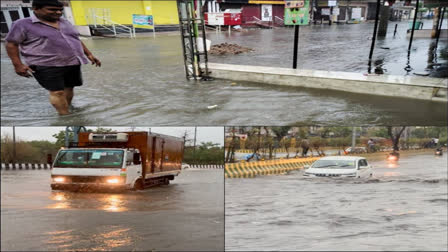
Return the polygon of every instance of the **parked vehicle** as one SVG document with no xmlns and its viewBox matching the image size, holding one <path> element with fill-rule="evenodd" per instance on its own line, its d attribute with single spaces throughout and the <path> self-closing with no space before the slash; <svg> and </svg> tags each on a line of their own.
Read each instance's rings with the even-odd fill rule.
<svg viewBox="0 0 448 252">
<path fill-rule="evenodd" d="M 100 134 L 83 132 L 79 134 L 79 141 L 76 146 L 68 148 L 62 148 L 58 153 L 53 164 L 51 175 L 51 189 L 65 189 L 89 187 L 113 189 L 143 189 L 148 186 L 166 184 L 180 173 L 184 150 L 184 143 L 183 139 L 170 136 L 144 132 L 127 132 Z"/>
<path fill-rule="evenodd" d="M 344 153 L 347 154 L 356 154 L 367 153 L 367 149 L 364 147 L 347 147 L 349 148 L 345 149 Z"/>
<path fill-rule="evenodd" d="M 371 177 L 373 174 L 372 167 L 368 163 L 366 159 L 362 157 L 352 156 L 327 156 L 329 157 L 324 157 L 314 162 L 309 168 L 305 170 L 303 176 L 314 177 L 351 177 L 362 178 Z"/>
<path fill-rule="evenodd" d="M 261 156 L 257 153 L 256 152 L 254 156 L 254 153 L 250 153 L 252 154 L 248 154 L 243 157 L 244 160 L 247 161 L 253 160 L 257 161 L 261 159 Z"/>
</svg>

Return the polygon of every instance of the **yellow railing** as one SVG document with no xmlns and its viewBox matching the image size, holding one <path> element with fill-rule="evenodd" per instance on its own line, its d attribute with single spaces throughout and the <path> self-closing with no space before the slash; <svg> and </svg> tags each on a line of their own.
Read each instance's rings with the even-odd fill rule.
<svg viewBox="0 0 448 252">
<path fill-rule="evenodd" d="M 225 166 L 225 178 L 252 178 L 256 176 L 263 175 L 280 174 L 285 173 L 289 171 L 301 169 L 306 165 L 310 165 L 321 157 L 310 157 L 308 158 L 282 159 L 276 160 L 272 160 L 252 162 L 232 163 L 227 163 Z"/>
</svg>

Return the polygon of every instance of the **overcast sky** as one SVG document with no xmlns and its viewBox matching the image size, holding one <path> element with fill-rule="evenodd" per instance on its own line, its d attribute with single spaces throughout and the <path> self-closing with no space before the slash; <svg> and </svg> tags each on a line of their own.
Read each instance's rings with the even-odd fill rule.
<svg viewBox="0 0 448 252">
<path fill-rule="evenodd" d="M 52 135 L 57 133 L 66 129 L 66 127 L 15 127 L 16 140 L 32 141 L 33 140 L 47 140 L 53 142 L 57 141 Z M 151 132 L 169 135 L 173 136 L 182 137 L 187 130 L 187 139 L 193 139 L 195 127 L 136 127 L 132 128 L 128 127 L 108 127 L 104 126 L 101 128 L 110 128 L 117 131 L 149 131 L 151 128 Z M 211 142 L 220 144 L 222 147 L 224 144 L 224 127 L 197 127 L 197 142 L 198 146 L 202 142 Z M 12 127 L 1 127 L 1 133 L 3 137 L 6 133 L 12 136 Z M 85 128 L 94 130 L 98 127 L 87 127 Z"/>
</svg>

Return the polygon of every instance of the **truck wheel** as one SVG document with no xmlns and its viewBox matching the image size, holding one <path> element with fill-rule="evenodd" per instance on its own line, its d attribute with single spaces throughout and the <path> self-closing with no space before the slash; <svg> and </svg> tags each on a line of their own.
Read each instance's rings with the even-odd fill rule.
<svg viewBox="0 0 448 252">
<path fill-rule="evenodd" d="M 163 185 L 169 185 L 170 183 L 170 179 L 167 177 L 165 177 L 163 181 Z"/>
<path fill-rule="evenodd" d="M 142 179 L 138 179 L 135 183 L 133 189 L 134 190 L 143 190 L 144 188 L 143 184 L 143 180 Z"/>
</svg>

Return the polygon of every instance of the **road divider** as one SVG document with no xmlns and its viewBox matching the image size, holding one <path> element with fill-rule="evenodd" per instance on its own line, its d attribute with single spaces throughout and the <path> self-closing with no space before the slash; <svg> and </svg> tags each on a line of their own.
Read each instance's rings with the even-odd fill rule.
<svg viewBox="0 0 448 252">
<path fill-rule="evenodd" d="M 225 79 L 233 81 L 245 81 L 262 83 L 272 85 L 302 87 L 309 88 L 331 90 L 371 95 L 398 97 L 425 100 L 437 102 L 441 105 L 445 105 L 447 101 L 447 84 L 446 79 L 416 76 L 378 75 L 371 75 L 359 73 L 315 70 L 295 69 L 272 67 L 211 63 L 209 63 L 208 68 L 211 72 L 211 77 L 219 79 Z"/>
<path fill-rule="evenodd" d="M 225 178 L 251 178 L 262 175 L 282 174 L 294 170 L 303 169 L 305 165 L 310 165 L 321 157 L 311 157 L 307 158 L 282 159 L 252 162 L 228 163 L 225 166 Z"/>
<path fill-rule="evenodd" d="M 189 165 L 189 168 L 200 169 L 224 169 L 224 165 Z"/>
<path fill-rule="evenodd" d="M 32 170 L 51 169 L 51 165 L 50 164 L 46 164 L 24 163 L 2 163 L 1 166 L 1 170 Z"/>
</svg>

